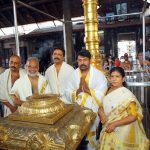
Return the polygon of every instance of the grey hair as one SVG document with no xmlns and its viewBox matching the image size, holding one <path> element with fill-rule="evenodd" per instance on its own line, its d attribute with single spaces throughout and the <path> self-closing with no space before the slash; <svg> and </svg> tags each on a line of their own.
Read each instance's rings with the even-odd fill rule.
<svg viewBox="0 0 150 150">
<path fill-rule="evenodd" d="M 27 64 L 27 63 L 31 61 L 31 60 L 35 60 L 37 63 L 39 67 L 39 61 L 37 57 L 29 57 L 26 62 L 26 66 Z"/>
</svg>

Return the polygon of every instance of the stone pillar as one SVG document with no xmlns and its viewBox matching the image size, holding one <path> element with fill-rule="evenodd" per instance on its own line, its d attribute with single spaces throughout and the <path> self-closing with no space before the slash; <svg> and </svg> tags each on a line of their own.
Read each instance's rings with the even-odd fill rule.
<svg viewBox="0 0 150 150">
<path fill-rule="evenodd" d="M 63 27 L 64 43 L 64 48 L 66 52 L 66 56 L 65 58 L 67 62 L 68 63 L 72 65 L 74 61 L 74 52 L 73 48 L 72 33 L 72 26 L 71 17 L 70 4 L 70 0 L 63 0 L 63 16 L 65 24 L 64 22 Z M 66 21 L 70 21 L 71 22 L 66 22 Z"/>
<path fill-rule="evenodd" d="M 84 22 L 85 20 L 85 36 L 84 40 L 86 49 L 89 50 L 92 56 L 92 64 L 99 69 L 102 70 L 102 60 L 99 48 L 99 44 L 98 29 L 98 21 L 97 6 L 97 2 L 98 4 L 97 0 L 83 0 L 84 15 L 85 19 Z"/>
</svg>

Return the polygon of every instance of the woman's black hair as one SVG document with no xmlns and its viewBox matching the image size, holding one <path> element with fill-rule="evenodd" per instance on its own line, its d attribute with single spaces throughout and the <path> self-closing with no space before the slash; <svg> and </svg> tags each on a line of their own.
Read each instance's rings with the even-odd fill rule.
<svg viewBox="0 0 150 150">
<path fill-rule="evenodd" d="M 125 75 L 125 72 L 123 68 L 121 67 L 114 67 L 110 70 L 110 74 L 111 76 L 112 72 L 116 71 L 120 73 L 120 74 L 124 79 Z M 125 81 L 123 83 L 124 88 L 125 87 L 127 86 L 127 85 Z"/>
</svg>

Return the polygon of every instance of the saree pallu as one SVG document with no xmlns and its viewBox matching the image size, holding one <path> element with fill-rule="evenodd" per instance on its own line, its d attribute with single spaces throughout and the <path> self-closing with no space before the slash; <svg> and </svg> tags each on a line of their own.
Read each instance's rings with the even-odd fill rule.
<svg viewBox="0 0 150 150">
<path fill-rule="evenodd" d="M 98 146 L 98 150 L 149 150 L 149 142 L 145 134 L 145 132 L 141 121 L 143 116 L 142 115 L 142 109 L 139 103 L 136 99 L 134 95 L 127 89 L 123 87 L 122 87 L 109 94 L 105 96 L 103 103 L 105 112 L 108 118 L 108 120 L 105 125 L 104 125 L 102 130 L 101 133 Z M 115 128 L 115 129 L 113 132 L 109 133 L 105 132 L 106 128 L 106 127 L 108 124 L 121 119 L 127 117 L 128 115 L 127 109 L 131 102 L 135 102 L 136 104 L 138 116 L 138 119 L 135 121 L 129 124 L 120 126 L 120 127 Z M 110 100 L 110 96 L 111 98 L 110 106 L 111 104 L 111 103 L 116 106 L 111 110 L 109 111 L 106 105 L 110 104 L 107 102 Z M 119 101 L 115 100 L 119 98 L 120 99 Z M 116 97 L 116 94 L 118 94 L 118 97 Z M 115 104 L 118 103 L 118 105 Z M 107 108 L 107 110 L 105 110 L 106 108 Z"/>
</svg>

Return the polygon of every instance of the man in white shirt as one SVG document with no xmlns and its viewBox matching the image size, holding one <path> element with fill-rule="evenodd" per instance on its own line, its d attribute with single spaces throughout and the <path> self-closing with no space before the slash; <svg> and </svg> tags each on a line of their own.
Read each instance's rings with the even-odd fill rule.
<svg viewBox="0 0 150 150">
<path fill-rule="evenodd" d="M 87 50 L 83 50 L 79 52 L 77 56 L 77 60 L 79 68 L 76 69 L 70 78 L 68 82 L 66 90 L 66 94 L 67 100 L 73 103 L 78 103 L 82 107 L 86 107 L 91 109 L 97 114 L 99 106 L 102 106 L 101 101 L 106 91 L 107 87 L 107 81 L 105 77 L 102 72 L 97 69 L 91 65 L 90 66 L 91 59 L 91 55 L 89 51 Z M 96 119 L 90 130 L 87 134 L 87 139 L 89 143 L 87 149 L 88 150 L 95 150 L 97 146 L 96 133 L 96 129 L 97 131 L 99 123 L 99 119 L 98 114 L 96 118 Z"/>
<path fill-rule="evenodd" d="M 9 94 L 12 86 L 13 86 L 17 79 L 25 75 L 26 74 L 25 70 L 24 70 L 20 68 L 21 66 L 21 59 L 20 57 L 16 55 L 12 55 L 10 58 L 9 63 L 9 69 L 7 69 L 1 74 L 0 75 L 0 100 L 4 105 L 4 117 L 6 117 L 10 114 L 16 110 L 15 104 L 14 103 L 12 99 Z"/>
<path fill-rule="evenodd" d="M 38 59 L 34 57 L 30 57 L 27 61 L 26 65 L 27 75 L 17 80 L 13 86 L 10 93 L 13 99 L 15 104 L 17 105 L 21 105 L 25 100 L 26 102 L 26 98 L 29 96 L 37 94 L 46 94 L 50 93 L 50 89 L 49 86 L 48 81 L 44 76 L 40 75 L 38 71 L 39 71 L 39 63 Z"/>
<path fill-rule="evenodd" d="M 66 103 L 67 103 L 66 98 L 65 100 L 64 92 L 66 87 L 65 87 L 69 76 L 71 75 L 74 70 L 74 68 L 65 62 L 64 63 L 65 51 L 61 48 L 54 48 L 52 56 L 54 63 L 53 65 L 52 65 L 46 70 L 45 75 L 49 82 L 50 88 L 52 93 L 54 94 L 58 94 L 60 95 L 60 99 Z"/>
</svg>

